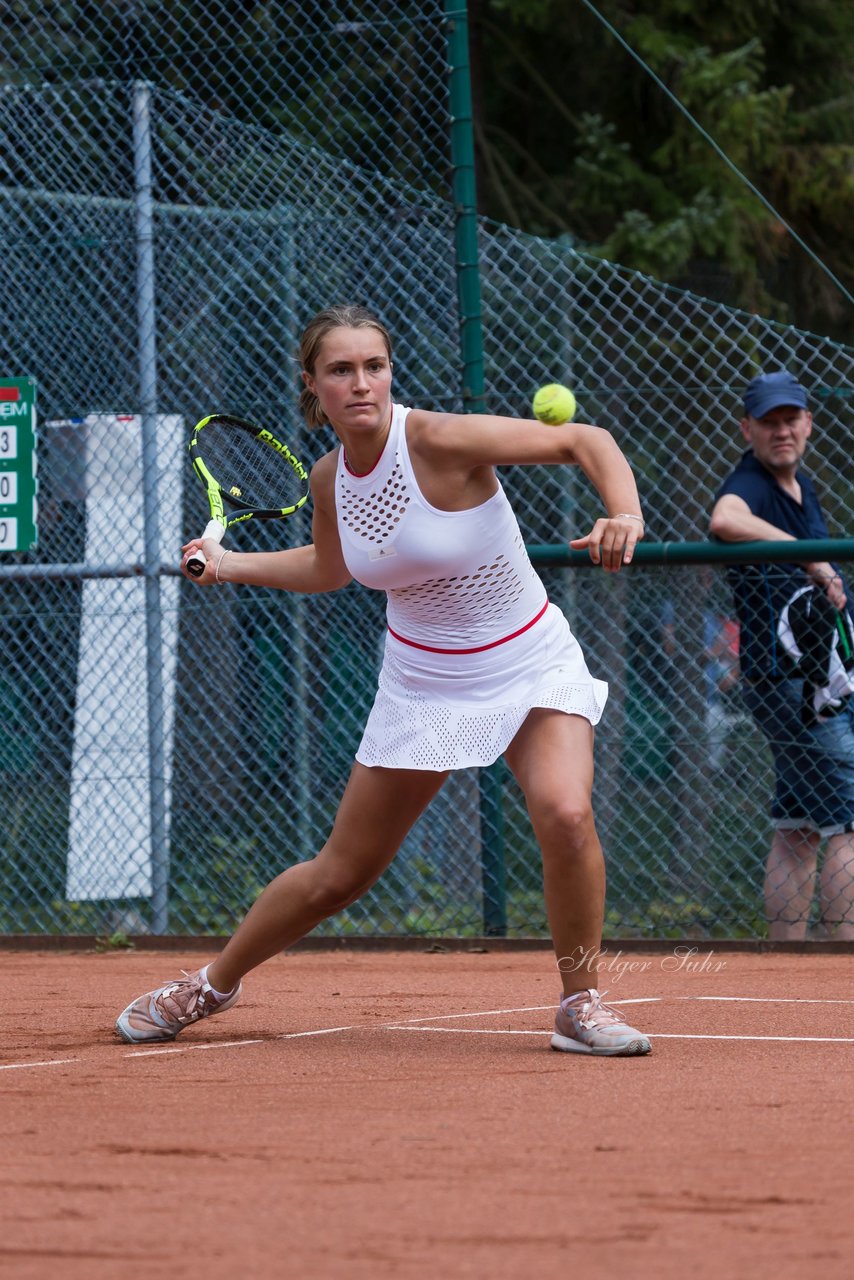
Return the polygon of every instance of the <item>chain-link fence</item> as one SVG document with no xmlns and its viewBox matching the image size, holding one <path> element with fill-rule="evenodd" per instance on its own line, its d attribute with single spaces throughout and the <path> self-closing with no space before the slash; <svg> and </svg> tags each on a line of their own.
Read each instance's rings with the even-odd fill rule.
<svg viewBox="0 0 854 1280">
<path fill-rule="evenodd" d="M 327 831 L 373 696 L 384 627 L 384 599 L 354 586 L 320 599 L 239 587 L 203 592 L 176 576 L 177 546 L 205 520 L 205 502 L 185 459 L 189 427 L 206 412 L 227 408 L 277 423 L 307 461 L 331 447 L 332 435 L 306 432 L 297 415 L 296 338 L 309 315 L 334 300 L 366 302 L 394 333 L 396 394 L 405 403 L 460 409 L 459 333 L 448 142 L 447 19 L 439 4 L 130 4 L 20 6 L 4 19 L 18 55 L 0 94 L 0 221 L 5 275 L 0 377 L 38 380 L 39 545 L 0 557 L 0 760 L 7 806 L 0 839 L 0 931 L 226 933 L 273 874 L 315 851 Z M 481 289 L 488 409 L 528 415 L 531 392 L 543 381 L 567 381 L 577 392 L 580 418 L 611 428 L 637 470 L 652 541 L 704 539 L 715 489 L 739 455 L 740 390 L 759 368 L 790 366 L 811 389 L 817 409 L 812 462 L 833 536 L 846 534 L 854 504 L 848 454 L 854 351 L 675 290 L 561 244 L 480 222 Z M 551 597 L 565 608 L 595 673 L 611 681 L 611 702 L 597 734 L 596 810 L 609 867 L 608 934 L 754 936 L 763 933 L 762 880 L 769 835 L 770 764 L 734 687 L 721 698 L 717 671 L 734 657 L 730 599 L 720 569 L 635 569 L 612 578 L 591 570 L 543 569 Z M 454 775 L 373 892 L 324 927 L 328 933 L 546 934 L 537 849 L 515 784 L 501 765 Z M 556 544 L 587 529 L 599 511 L 595 492 L 571 472 L 533 468 L 504 475 L 529 543 Z M 243 548 L 307 541 L 308 514 L 236 535 Z"/>
</svg>

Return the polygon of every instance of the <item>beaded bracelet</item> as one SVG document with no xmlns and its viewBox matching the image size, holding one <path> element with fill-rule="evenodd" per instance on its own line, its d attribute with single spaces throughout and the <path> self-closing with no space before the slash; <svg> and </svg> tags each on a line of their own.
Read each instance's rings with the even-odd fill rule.
<svg viewBox="0 0 854 1280">
<path fill-rule="evenodd" d="M 223 559 L 229 554 L 233 554 L 233 550 L 225 549 L 217 562 L 215 572 L 215 581 L 217 584 L 221 584 L 220 573 L 220 569 Z"/>
</svg>

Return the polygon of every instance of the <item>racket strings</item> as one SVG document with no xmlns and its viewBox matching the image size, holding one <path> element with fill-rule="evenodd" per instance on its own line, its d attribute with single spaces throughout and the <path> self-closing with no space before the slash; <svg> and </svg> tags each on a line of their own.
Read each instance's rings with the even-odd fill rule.
<svg viewBox="0 0 854 1280">
<path fill-rule="evenodd" d="M 208 470 L 234 505 L 259 509 L 277 509 L 292 506 L 302 497 L 306 489 L 305 480 L 298 474 L 285 454 L 247 431 L 217 423 L 210 423 L 200 433 L 198 450 Z"/>
</svg>

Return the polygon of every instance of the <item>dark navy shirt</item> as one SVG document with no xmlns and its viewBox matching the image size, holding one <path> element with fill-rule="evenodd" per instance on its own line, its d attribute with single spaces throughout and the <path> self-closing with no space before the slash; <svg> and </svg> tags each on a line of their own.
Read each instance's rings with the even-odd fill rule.
<svg viewBox="0 0 854 1280">
<path fill-rule="evenodd" d="M 730 565 L 726 575 L 733 593 L 736 612 L 740 625 L 740 660 L 743 677 L 752 681 L 765 676 L 777 678 L 794 674 L 788 658 L 781 649 L 777 635 L 779 614 L 793 593 L 806 583 L 804 565 L 790 562 L 758 565 Z M 747 450 L 738 465 L 718 491 L 716 500 L 728 493 L 742 498 L 754 515 L 801 540 L 827 538 L 827 530 L 815 489 L 809 477 L 803 472 L 796 473 L 802 494 L 800 503 L 780 486 L 775 477 L 755 457 L 752 450 Z"/>
</svg>

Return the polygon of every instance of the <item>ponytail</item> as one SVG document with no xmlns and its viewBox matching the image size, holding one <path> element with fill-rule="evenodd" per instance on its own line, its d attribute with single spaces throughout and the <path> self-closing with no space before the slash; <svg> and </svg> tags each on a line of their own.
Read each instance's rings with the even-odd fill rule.
<svg viewBox="0 0 854 1280">
<path fill-rule="evenodd" d="M 325 425 L 327 420 L 316 394 L 304 385 L 299 397 L 299 409 L 309 429 L 315 429 Z"/>
</svg>

